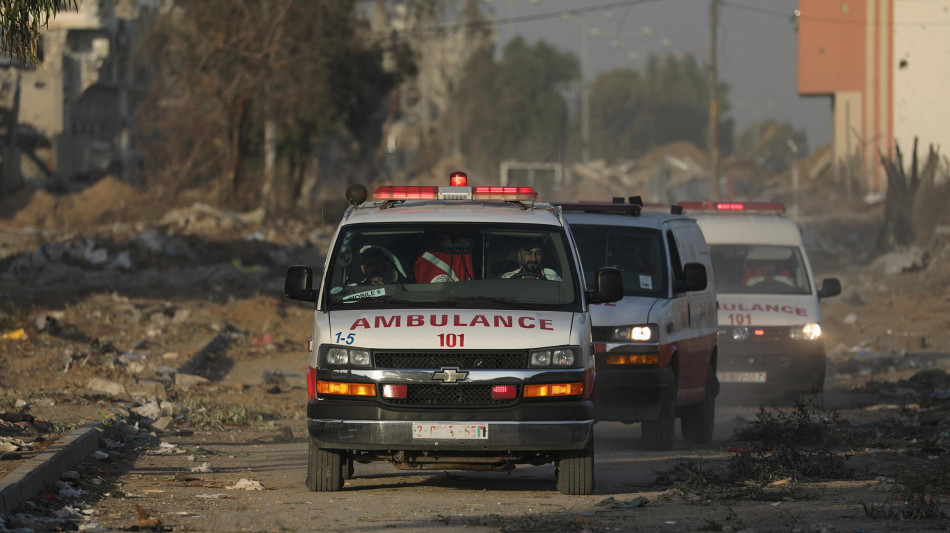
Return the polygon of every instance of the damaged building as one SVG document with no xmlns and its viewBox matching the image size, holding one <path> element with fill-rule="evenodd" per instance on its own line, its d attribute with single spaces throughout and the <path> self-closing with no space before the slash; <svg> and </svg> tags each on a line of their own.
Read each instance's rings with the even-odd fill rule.
<svg viewBox="0 0 950 533">
<path fill-rule="evenodd" d="M 135 98 L 147 78 L 134 70 L 130 59 L 142 33 L 141 15 L 150 3 L 136 0 L 103 0 L 95 2 L 80 2 L 78 10 L 60 11 L 41 33 L 38 54 L 39 63 L 34 68 L 18 69 L 11 65 L 0 72 L 0 113 L 4 143 L 0 195 L 9 194 L 25 182 L 38 182 L 51 189 L 69 190 L 74 182 L 90 182 L 110 173 L 132 183 L 137 179 L 137 163 L 130 132 Z"/>
</svg>

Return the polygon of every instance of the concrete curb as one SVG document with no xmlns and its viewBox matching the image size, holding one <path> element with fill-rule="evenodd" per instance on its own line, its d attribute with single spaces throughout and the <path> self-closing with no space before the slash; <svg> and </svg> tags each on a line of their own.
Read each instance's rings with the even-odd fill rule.
<svg viewBox="0 0 950 533">
<path fill-rule="evenodd" d="M 9 515 L 17 506 L 40 493 L 46 485 L 54 485 L 66 471 L 72 469 L 98 448 L 99 436 L 104 426 L 98 423 L 90 423 L 77 428 L 57 441 L 51 446 L 11 472 L 0 480 L 0 515 Z"/>
</svg>

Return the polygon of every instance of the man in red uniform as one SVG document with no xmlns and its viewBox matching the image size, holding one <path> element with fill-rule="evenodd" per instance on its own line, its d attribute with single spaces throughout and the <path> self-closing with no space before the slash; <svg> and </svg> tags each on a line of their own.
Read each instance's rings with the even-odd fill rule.
<svg viewBox="0 0 950 533">
<path fill-rule="evenodd" d="M 413 266 L 414 275 L 417 283 L 433 283 L 465 281 L 474 279 L 470 240 L 465 239 L 455 240 L 445 238 L 422 253 Z"/>
<path fill-rule="evenodd" d="M 791 273 L 786 268 L 778 268 L 775 264 L 767 263 L 757 267 L 747 269 L 742 284 L 750 287 L 766 281 L 772 280 L 780 282 L 793 287 L 796 285 Z"/>
</svg>

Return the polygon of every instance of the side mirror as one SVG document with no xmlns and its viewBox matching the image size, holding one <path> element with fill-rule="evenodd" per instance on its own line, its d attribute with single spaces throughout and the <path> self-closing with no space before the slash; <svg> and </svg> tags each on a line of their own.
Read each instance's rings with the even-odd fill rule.
<svg viewBox="0 0 950 533">
<path fill-rule="evenodd" d="M 313 271 L 311 267 L 307 266 L 291 266 L 288 270 L 285 280 L 284 291 L 285 297 L 295 300 L 316 302 L 316 294 L 312 288 Z"/>
<path fill-rule="evenodd" d="M 701 291 L 707 289 L 707 272 L 705 266 L 701 263 L 697 263 L 693 262 L 684 264 L 684 280 L 675 282 L 675 288 L 676 292 L 688 292 Z"/>
<path fill-rule="evenodd" d="M 822 280 L 822 285 L 818 292 L 818 299 L 835 296 L 841 294 L 841 284 L 838 278 L 826 278 Z"/>
<path fill-rule="evenodd" d="M 595 290 L 587 292 L 588 300 L 591 304 L 616 302 L 623 298 L 623 285 L 619 269 L 611 267 L 600 267 L 595 274 Z"/>
</svg>

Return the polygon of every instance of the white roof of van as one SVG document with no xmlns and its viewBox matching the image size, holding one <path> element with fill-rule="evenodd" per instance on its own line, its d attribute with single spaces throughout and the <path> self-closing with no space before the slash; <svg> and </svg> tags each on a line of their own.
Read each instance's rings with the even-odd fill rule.
<svg viewBox="0 0 950 533">
<path fill-rule="evenodd" d="M 606 213 L 575 211 L 565 211 L 565 215 L 569 223 L 579 225 L 586 224 L 608 226 L 629 226 L 656 229 L 663 229 L 663 224 L 672 219 L 683 219 L 683 215 L 674 215 L 666 213 L 651 211 L 641 211 L 639 215 L 632 215 L 624 213 Z"/>
<path fill-rule="evenodd" d="M 381 207 L 385 202 L 371 201 L 365 203 L 357 208 L 348 210 L 344 218 L 344 224 L 365 223 L 461 222 L 497 223 L 540 224 L 562 226 L 561 221 L 552 213 L 550 204 L 543 202 L 522 202 L 528 209 L 523 209 L 518 205 L 510 202 L 492 201 L 426 200 L 409 200 L 385 208 Z"/>
<path fill-rule="evenodd" d="M 703 214 L 695 213 L 690 216 L 696 219 L 708 244 L 763 244 L 786 245 L 800 245 L 802 241 L 800 228 L 794 221 L 783 216 L 771 214 Z"/>
</svg>

